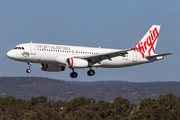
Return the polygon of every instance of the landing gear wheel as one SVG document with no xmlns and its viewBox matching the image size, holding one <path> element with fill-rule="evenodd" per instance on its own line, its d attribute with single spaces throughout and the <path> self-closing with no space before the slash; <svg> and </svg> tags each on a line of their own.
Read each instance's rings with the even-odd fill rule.
<svg viewBox="0 0 180 120">
<path fill-rule="evenodd" d="M 79 75 L 75 72 L 73 72 L 70 74 L 71 78 L 75 78 Z"/>
<path fill-rule="evenodd" d="M 95 71 L 94 70 L 90 70 L 86 73 L 90 76 L 91 76 L 95 75 Z"/>
<path fill-rule="evenodd" d="M 32 72 L 31 71 L 30 67 L 31 68 L 31 63 L 30 62 L 26 62 L 28 63 L 28 67 L 29 67 L 26 71 L 28 73 Z"/>
<path fill-rule="evenodd" d="M 29 73 L 31 72 L 31 69 L 27 69 L 26 72 Z"/>
</svg>

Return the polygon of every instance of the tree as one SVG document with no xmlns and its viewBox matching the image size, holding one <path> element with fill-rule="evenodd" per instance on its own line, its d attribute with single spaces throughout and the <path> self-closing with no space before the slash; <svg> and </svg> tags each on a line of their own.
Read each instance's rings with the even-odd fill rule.
<svg viewBox="0 0 180 120">
<path fill-rule="evenodd" d="M 43 103 L 47 102 L 47 97 L 41 96 L 39 97 L 32 97 L 30 100 L 31 104 L 33 105 L 37 105 L 39 103 Z"/>
<path fill-rule="evenodd" d="M 141 100 L 140 104 L 139 105 L 139 109 L 142 109 L 149 105 L 151 105 L 155 104 L 155 100 L 153 99 L 148 98 L 148 99 Z"/>
<path fill-rule="evenodd" d="M 17 99 L 11 96 L 4 98 L 0 98 L 0 106 L 1 110 L 5 111 L 5 109 L 11 106 L 20 106 L 23 107 L 20 105 L 25 104 L 25 100 L 19 99 Z"/>
<path fill-rule="evenodd" d="M 180 103 L 179 98 L 180 100 L 179 96 L 177 97 L 171 93 L 170 93 L 166 95 L 160 95 L 158 99 L 157 100 L 153 100 L 147 99 L 141 101 L 141 109 L 135 113 L 136 115 L 142 113 L 144 117 L 146 117 L 148 119 L 169 119 L 167 120 L 174 119 L 180 119 Z"/>
<path fill-rule="evenodd" d="M 119 97 L 115 98 L 113 103 L 112 104 L 113 108 L 115 108 L 117 110 L 118 114 L 122 116 L 123 117 L 127 116 L 128 112 L 126 115 L 126 113 L 128 110 L 130 106 L 130 104 L 129 100 L 128 100 L 124 98 Z"/>
<path fill-rule="evenodd" d="M 72 100 L 69 102 L 67 102 L 65 106 L 66 106 L 66 111 L 69 112 L 67 113 L 72 112 L 73 117 L 74 115 L 75 110 L 82 106 L 89 106 L 90 104 L 94 104 L 95 102 L 95 100 L 91 98 L 89 99 L 88 99 L 85 97 L 78 97 L 80 98 L 76 98 Z"/>
</svg>

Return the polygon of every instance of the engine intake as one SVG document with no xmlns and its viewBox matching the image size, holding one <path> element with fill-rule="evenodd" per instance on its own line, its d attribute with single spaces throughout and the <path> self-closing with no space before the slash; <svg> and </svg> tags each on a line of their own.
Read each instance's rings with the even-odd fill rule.
<svg viewBox="0 0 180 120">
<path fill-rule="evenodd" d="M 70 68 L 84 68 L 89 66 L 89 62 L 87 60 L 75 58 L 69 58 L 65 61 L 67 62 L 67 66 Z"/>
</svg>

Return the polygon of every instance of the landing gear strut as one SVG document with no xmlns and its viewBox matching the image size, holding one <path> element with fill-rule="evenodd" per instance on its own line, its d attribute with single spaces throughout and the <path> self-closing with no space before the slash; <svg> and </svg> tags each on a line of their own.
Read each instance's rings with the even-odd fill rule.
<svg viewBox="0 0 180 120">
<path fill-rule="evenodd" d="M 95 71 L 91 69 L 86 73 L 90 76 L 91 76 L 95 75 Z"/>
<path fill-rule="evenodd" d="M 93 70 L 92 69 L 92 64 L 91 60 L 89 60 L 90 68 L 90 70 L 86 73 L 90 76 L 94 76 L 95 75 L 95 71 Z"/>
<path fill-rule="evenodd" d="M 32 63 L 28 62 L 28 67 L 30 68 L 25 71 L 28 73 L 32 72 L 31 71 L 30 67 L 31 69 L 31 64 Z"/>
<path fill-rule="evenodd" d="M 74 73 L 74 68 L 73 70 L 72 68 L 73 72 L 70 74 L 71 78 L 75 78 L 79 75 L 75 72 Z"/>
</svg>

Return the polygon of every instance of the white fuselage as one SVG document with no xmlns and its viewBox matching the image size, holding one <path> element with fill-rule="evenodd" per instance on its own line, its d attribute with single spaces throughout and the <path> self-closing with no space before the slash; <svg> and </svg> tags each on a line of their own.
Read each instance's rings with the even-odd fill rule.
<svg viewBox="0 0 180 120">
<path fill-rule="evenodd" d="M 61 66 L 66 66 L 66 59 L 81 56 L 91 56 L 106 53 L 117 51 L 117 49 L 105 49 L 101 48 L 81 47 L 71 46 L 61 45 L 45 44 L 31 43 L 27 43 L 25 44 L 21 44 L 16 46 L 17 48 L 21 48 L 23 47 L 25 49 L 16 49 L 10 50 L 7 54 L 8 57 L 15 60 L 24 62 L 37 63 L 56 64 L 63 65 Z M 151 62 L 156 60 L 158 59 L 153 59 L 149 60 L 146 58 L 142 58 L 142 56 L 139 52 L 132 50 L 133 51 L 128 51 L 128 54 L 122 55 L 117 56 L 112 58 L 108 58 L 103 60 L 98 63 L 92 65 L 92 67 L 100 67 L 111 68 L 126 67 L 141 64 Z M 62 61 L 59 62 L 57 59 L 62 57 Z"/>
</svg>

